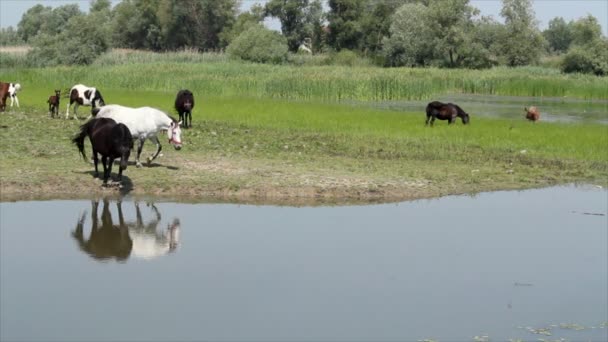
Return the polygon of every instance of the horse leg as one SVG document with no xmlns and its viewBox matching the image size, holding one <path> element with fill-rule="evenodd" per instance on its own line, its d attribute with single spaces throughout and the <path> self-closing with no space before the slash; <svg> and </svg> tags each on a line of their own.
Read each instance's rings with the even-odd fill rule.
<svg viewBox="0 0 608 342">
<path fill-rule="evenodd" d="M 17 107 L 20 107 L 18 98 L 15 94 L 14 98 L 15 96 L 15 99 Z"/>
<path fill-rule="evenodd" d="M 106 157 L 107 159 L 108 164 L 107 175 L 105 179 L 106 179 L 106 184 L 109 179 L 111 183 L 112 181 L 111 177 L 111 173 L 113 162 L 113 158 L 109 157 Z"/>
<path fill-rule="evenodd" d="M 106 156 L 102 156 L 102 163 L 104 171 L 103 182 L 104 185 L 106 185 L 109 177 L 108 167 L 106 165 L 108 161 L 109 158 Z"/>
<path fill-rule="evenodd" d="M 95 177 L 99 177 L 98 168 L 98 156 L 96 151 L 94 149 L 92 153 L 93 154 L 93 158 L 95 169 Z M 104 166 L 104 174 L 105 172 L 105 164 Z"/>
<path fill-rule="evenodd" d="M 158 137 L 154 136 L 150 138 L 150 140 L 156 143 L 157 149 L 156 153 L 152 156 L 148 158 L 148 165 L 150 165 L 153 160 L 158 156 L 162 149 L 162 147 L 158 139 Z"/>
<path fill-rule="evenodd" d="M 191 128 L 192 126 L 192 116 L 191 112 L 188 112 L 189 120 L 188 126 L 186 126 Z"/>
<path fill-rule="evenodd" d="M 67 104 L 66 113 L 66 119 L 69 119 L 69 110 L 72 103 L 71 101 Z"/>
<path fill-rule="evenodd" d="M 428 126 L 429 122 L 431 118 L 431 115 L 427 115 L 425 123 L 425 126 Z"/>
<path fill-rule="evenodd" d="M 139 141 L 137 153 L 136 160 L 136 167 L 142 167 L 142 165 L 140 161 L 140 155 L 142 151 L 144 142 L 145 141 L 145 137 L 141 137 L 137 139 Z"/>
<path fill-rule="evenodd" d="M 74 114 L 74 119 L 78 120 L 77 111 L 78 106 L 79 106 L 78 102 L 77 101 L 74 105 L 74 111 L 73 116 Z"/>
</svg>

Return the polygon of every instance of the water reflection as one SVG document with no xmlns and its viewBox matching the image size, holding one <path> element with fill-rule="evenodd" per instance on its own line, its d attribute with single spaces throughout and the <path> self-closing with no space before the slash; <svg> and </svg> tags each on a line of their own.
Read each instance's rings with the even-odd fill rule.
<svg viewBox="0 0 608 342">
<path fill-rule="evenodd" d="M 152 203 L 147 204 L 151 209 L 153 213 L 152 217 L 145 222 L 138 202 L 134 202 L 136 217 L 134 221 L 125 221 L 121 201 L 115 201 L 118 214 L 118 223 L 114 222 L 110 208 L 110 200 L 104 198 L 101 218 L 99 219 L 98 212 L 99 200 L 91 200 L 91 225 L 89 237 L 85 237 L 86 210 L 81 216 L 72 235 L 81 250 L 97 260 L 109 260 L 113 259 L 119 262 L 124 262 L 130 257 L 145 259 L 152 259 L 175 251 L 179 245 L 180 225 L 179 219 L 175 218 L 168 225 L 166 229 L 158 229 L 161 221 L 161 215 L 156 206 Z"/>
</svg>

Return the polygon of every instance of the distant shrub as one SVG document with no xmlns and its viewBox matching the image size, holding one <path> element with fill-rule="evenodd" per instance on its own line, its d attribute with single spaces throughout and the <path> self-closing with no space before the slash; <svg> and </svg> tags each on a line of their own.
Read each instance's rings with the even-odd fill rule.
<svg viewBox="0 0 608 342">
<path fill-rule="evenodd" d="M 264 63 L 281 64 L 287 60 L 288 52 L 287 40 L 277 31 L 270 30 L 259 24 L 253 24 L 245 31 L 235 38 L 227 48 L 226 52 L 233 57 L 239 58 L 243 60 L 260 63 Z"/>
<path fill-rule="evenodd" d="M 600 40 L 597 40 L 583 46 L 579 46 L 571 47 L 567 54 L 564 57 L 562 63 L 562 71 L 566 73 L 581 73 L 594 74 L 599 76 L 608 75 L 608 41 L 604 39 Z"/>
<path fill-rule="evenodd" d="M 338 52 L 334 52 L 329 54 L 329 58 L 326 60 L 328 65 L 349 66 L 368 66 L 372 63 L 369 60 L 359 56 L 354 52 L 350 50 L 344 49 Z"/>
<path fill-rule="evenodd" d="M 327 65 L 329 57 L 327 54 L 318 54 L 314 55 L 298 53 L 290 53 L 288 56 L 288 63 L 293 65 L 300 66 L 318 66 Z"/>
</svg>

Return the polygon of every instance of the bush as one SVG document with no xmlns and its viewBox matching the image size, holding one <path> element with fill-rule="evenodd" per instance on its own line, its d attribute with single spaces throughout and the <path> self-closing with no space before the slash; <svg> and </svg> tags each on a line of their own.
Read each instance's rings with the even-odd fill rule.
<svg viewBox="0 0 608 342">
<path fill-rule="evenodd" d="M 81 15 L 70 18 L 64 30 L 60 33 L 55 35 L 51 35 L 44 33 L 39 34 L 32 38 L 32 49 L 28 54 L 28 58 L 33 65 L 40 66 L 45 66 L 61 64 L 66 65 L 86 65 L 90 64 L 100 55 L 108 50 L 109 46 L 109 35 L 104 24 L 104 18 L 100 15 L 92 14 L 87 16 Z"/>
<path fill-rule="evenodd" d="M 279 64 L 287 61 L 288 48 L 286 39 L 277 31 L 270 30 L 259 24 L 253 24 L 236 38 L 233 41 L 228 47 L 226 51 L 230 56 L 253 62 Z"/>
<path fill-rule="evenodd" d="M 581 73 L 594 74 L 599 76 L 608 75 L 608 62 L 607 58 L 608 54 L 608 42 L 604 39 L 599 39 L 582 46 L 578 46 L 572 47 L 564 57 L 561 68 L 564 73 Z"/>
<path fill-rule="evenodd" d="M 368 66 L 372 63 L 370 61 L 362 57 L 359 57 L 354 51 L 344 49 L 338 52 L 330 53 L 329 57 L 326 61 L 327 65 L 350 66 Z"/>
</svg>

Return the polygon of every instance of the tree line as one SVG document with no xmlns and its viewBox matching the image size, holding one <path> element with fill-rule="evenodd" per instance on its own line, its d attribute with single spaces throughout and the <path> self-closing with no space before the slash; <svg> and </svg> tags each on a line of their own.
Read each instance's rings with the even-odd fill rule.
<svg viewBox="0 0 608 342">
<path fill-rule="evenodd" d="M 91 0 L 89 13 L 83 13 L 77 5 L 65 5 L 53 8 L 40 5 L 33 6 L 23 15 L 16 29 L 9 27 L 0 31 L 0 45 L 25 43 L 31 46 L 30 57 L 41 65 L 64 64 L 89 64 L 100 54 L 113 47 L 159 51 L 169 51 L 187 48 L 202 51 L 223 51 L 246 60 L 267 63 L 284 63 L 289 53 L 298 53 L 303 45 L 314 54 L 332 53 L 355 54 L 384 67 L 410 66 L 415 67 L 433 66 L 451 68 L 487 68 L 498 65 L 517 66 L 538 64 L 543 56 L 559 56 L 560 66 L 564 72 L 582 72 L 605 76 L 608 72 L 608 39 L 603 35 L 597 19 L 591 15 L 568 23 L 561 17 L 553 18 L 544 32 L 538 29 L 531 0 L 502 0 L 501 16 L 505 23 L 484 15 L 467 0 L 327 0 L 325 9 L 321 0 L 270 0 L 262 4 L 255 3 L 248 11 L 240 12 L 241 0 L 123 0 L 112 8 L 110 0 Z M 270 30 L 263 25 L 265 18 L 277 18 L 281 25 L 281 33 Z"/>
</svg>

